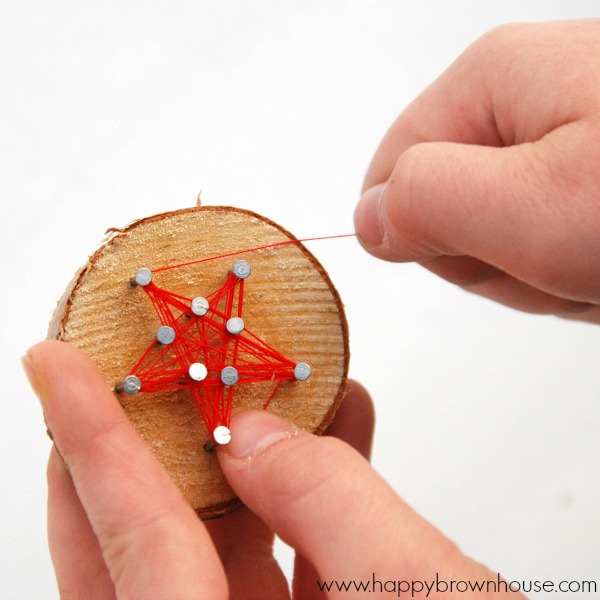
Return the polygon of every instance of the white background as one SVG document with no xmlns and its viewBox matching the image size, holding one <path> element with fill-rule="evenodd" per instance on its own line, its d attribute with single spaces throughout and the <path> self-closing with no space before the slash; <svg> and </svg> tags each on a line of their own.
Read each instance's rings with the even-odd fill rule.
<svg viewBox="0 0 600 600">
<path fill-rule="evenodd" d="M 40 409 L 21 372 L 18 359 L 28 346 L 43 338 L 54 305 L 72 275 L 101 240 L 106 229 L 146 215 L 193 205 L 200 189 L 204 204 L 231 204 L 265 214 L 302 237 L 351 232 L 353 210 L 370 157 L 393 118 L 469 44 L 492 26 L 514 20 L 545 20 L 599 15 L 598 1 L 472 1 L 288 2 L 179 1 L 28 2 L 4 0 L 0 7 L 0 169 L 2 213 L 0 365 L 4 390 L 1 404 L 0 598 L 17 600 L 57 598 L 45 537 L 45 462 L 49 447 Z M 375 398 L 379 417 L 373 463 L 398 493 L 472 555 L 510 579 L 600 579 L 599 329 L 594 326 L 520 314 L 467 294 L 415 266 L 382 263 L 365 254 L 353 239 L 313 243 L 310 247 L 330 273 L 346 305 L 351 335 L 351 375 L 365 383 Z M 381 578 L 396 578 L 401 573 L 380 573 Z M 280 551 L 289 570 L 289 551 Z"/>
</svg>

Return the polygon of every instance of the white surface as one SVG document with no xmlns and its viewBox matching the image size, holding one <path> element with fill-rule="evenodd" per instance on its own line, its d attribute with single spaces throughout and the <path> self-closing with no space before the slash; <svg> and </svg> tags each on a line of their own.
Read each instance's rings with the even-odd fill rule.
<svg viewBox="0 0 600 600">
<path fill-rule="evenodd" d="M 200 188 L 204 204 L 231 204 L 263 213 L 302 237 L 352 232 L 352 214 L 366 167 L 380 138 L 399 111 L 479 35 L 495 25 L 513 20 L 544 20 L 597 15 L 598 0 L 563 2 L 533 1 L 315 2 L 264 1 L 260 2 L 22 2 L 4 0 L 0 20 L 0 174 L 3 221 L 2 251 L 2 341 L 0 360 L 5 389 L 0 405 L 2 473 L 0 548 L 0 599 L 55 599 L 57 595 L 45 540 L 45 460 L 49 448 L 40 410 L 18 366 L 18 356 L 43 336 L 54 305 L 73 273 L 102 238 L 105 230 L 145 215 L 192 205 Z M 329 271 L 346 304 L 351 334 L 351 374 L 372 390 L 379 417 L 373 464 L 408 502 L 458 542 L 464 550 L 512 579 L 600 579 L 599 333 L 598 327 L 520 314 L 470 296 L 413 265 L 385 264 L 367 256 L 352 239 L 316 243 L 309 246 Z"/>
</svg>

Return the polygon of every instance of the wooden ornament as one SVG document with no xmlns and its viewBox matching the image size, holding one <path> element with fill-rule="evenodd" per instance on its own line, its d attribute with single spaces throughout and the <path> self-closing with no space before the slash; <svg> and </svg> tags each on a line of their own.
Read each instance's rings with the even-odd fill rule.
<svg viewBox="0 0 600 600">
<path fill-rule="evenodd" d="M 323 267 L 301 243 L 289 243 L 204 262 L 198 260 L 265 246 L 296 239 L 290 233 L 268 219 L 248 211 L 235 208 L 210 206 L 179 210 L 142 219 L 113 232 L 75 277 L 59 303 L 49 327 L 49 336 L 74 344 L 86 352 L 96 363 L 131 421 L 188 501 L 202 518 L 217 516 L 241 505 L 221 472 L 215 450 L 211 450 L 212 433 L 207 430 L 188 389 L 130 395 L 118 392 L 118 387 L 152 342 L 161 323 L 149 299 L 140 286 L 132 286 L 130 280 L 141 267 L 156 269 L 155 279 L 163 288 L 189 298 L 207 294 L 222 286 L 237 257 L 245 259 L 253 268 L 244 290 L 244 321 L 253 333 L 293 361 L 310 363 L 311 373 L 307 381 L 283 381 L 267 408 L 310 432 L 321 434 L 332 419 L 344 393 L 349 362 L 348 331 L 341 300 Z M 270 392 L 271 382 L 235 386 L 233 405 L 262 408 Z M 165 271 L 159 268 L 194 263 Z"/>
</svg>

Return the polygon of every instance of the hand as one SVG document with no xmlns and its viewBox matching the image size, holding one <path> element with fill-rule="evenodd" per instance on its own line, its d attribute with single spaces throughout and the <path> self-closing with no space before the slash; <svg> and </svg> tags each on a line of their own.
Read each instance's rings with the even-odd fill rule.
<svg viewBox="0 0 600 600">
<path fill-rule="evenodd" d="M 203 525 L 131 425 L 94 364 L 78 349 L 62 342 L 43 342 L 31 349 L 23 363 L 42 403 L 45 419 L 55 441 L 48 468 L 48 516 L 50 549 L 62 598 L 206 599 L 289 599 L 287 584 L 272 554 L 273 531 L 297 550 L 293 598 L 351 598 L 347 591 L 320 592 L 316 581 L 390 581 L 381 596 L 388 597 L 392 580 L 434 580 L 436 572 L 447 580 L 496 580 L 496 575 L 462 555 L 450 541 L 408 507 L 371 468 L 363 456 L 369 453 L 373 423 L 372 405 L 364 389 L 354 382 L 328 432 L 346 441 L 327 436 L 319 438 L 303 432 L 268 412 L 246 410 L 233 415 L 231 444 L 219 450 L 221 463 L 229 481 L 248 507 Z M 439 598 L 452 598 L 443 592 Z"/>
<path fill-rule="evenodd" d="M 363 196 L 355 214 L 357 233 L 365 248 L 377 257 L 395 261 L 417 261 L 435 273 L 471 291 L 525 311 L 549 313 L 600 322 L 600 94 L 600 20 L 502 26 L 483 36 L 399 116 L 378 148 L 365 178 Z"/>
</svg>

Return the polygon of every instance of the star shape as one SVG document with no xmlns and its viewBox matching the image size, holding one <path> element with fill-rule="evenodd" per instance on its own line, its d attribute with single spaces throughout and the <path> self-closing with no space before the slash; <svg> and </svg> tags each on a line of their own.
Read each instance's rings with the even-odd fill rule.
<svg viewBox="0 0 600 600">
<path fill-rule="evenodd" d="M 161 322 L 154 339 L 118 389 L 128 394 L 189 389 L 206 426 L 216 443 L 225 444 L 230 441 L 231 434 L 229 428 L 235 388 L 239 385 L 267 382 L 273 383 L 270 394 L 264 404 L 266 408 L 284 381 L 309 379 L 310 367 L 305 363 L 295 363 L 284 356 L 248 329 L 243 319 L 244 290 L 245 280 L 251 275 L 251 266 L 244 260 L 237 260 L 222 286 L 205 297 L 188 298 L 160 287 L 154 282 L 152 272 L 146 268 L 139 269 L 131 282 L 133 286 L 140 286 L 147 294 Z"/>
</svg>

